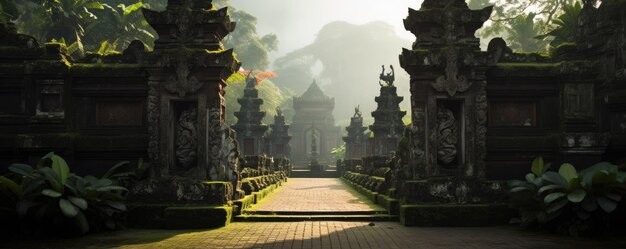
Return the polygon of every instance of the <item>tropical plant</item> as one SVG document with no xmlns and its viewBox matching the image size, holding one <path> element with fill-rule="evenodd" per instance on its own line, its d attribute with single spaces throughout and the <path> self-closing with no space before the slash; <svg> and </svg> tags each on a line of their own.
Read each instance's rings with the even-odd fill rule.
<svg viewBox="0 0 626 249">
<path fill-rule="evenodd" d="M 103 10 L 94 11 L 98 19 L 90 23 L 85 30 L 86 36 L 84 39 L 90 44 L 101 44 L 106 41 L 112 51 L 123 51 L 133 40 L 138 40 L 152 47 L 156 36 L 156 32 L 147 22 L 141 12 L 141 8 L 150 8 L 150 5 L 141 1 L 128 5 L 121 3 L 114 6 L 112 1 L 108 0 L 102 0 Z"/>
<path fill-rule="evenodd" d="M 510 46 L 513 50 L 522 51 L 532 52 L 539 51 L 545 51 L 547 46 L 547 42 L 541 39 L 535 38 L 541 33 L 540 27 L 543 27 L 542 21 L 535 21 L 536 13 L 530 13 L 526 15 L 521 15 L 515 18 L 506 29 L 508 34 L 509 34 L 508 39 L 510 42 Z"/>
<path fill-rule="evenodd" d="M 606 231 L 610 216 L 617 210 L 618 206 L 626 192 L 626 172 L 620 171 L 617 166 L 607 162 L 598 163 L 579 172 L 569 163 L 562 164 L 557 172 L 549 171 L 550 164 L 544 164 L 543 158 L 539 157 L 533 161 L 531 173 L 527 174 L 525 181 L 515 180 L 509 182 L 512 204 L 520 213 L 522 226 L 538 225 L 542 227 L 576 235 L 593 231 Z"/>
<path fill-rule="evenodd" d="M 552 37 L 554 38 L 550 44 L 551 46 L 555 47 L 561 44 L 569 42 L 573 42 L 573 33 L 576 28 L 579 16 L 582 9 L 582 5 L 578 2 L 574 4 L 567 4 L 563 6 L 563 14 L 560 15 L 555 19 L 551 22 L 557 27 L 544 35 L 537 36 L 540 39 L 544 39 L 548 37 Z"/>
<path fill-rule="evenodd" d="M 12 0 L 0 0 L 0 24 L 6 23 L 12 19 L 16 18 L 18 14 L 17 6 L 15 4 Z"/>
<path fill-rule="evenodd" d="M 85 35 L 85 28 L 93 21 L 98 18 L 93 11 L 105 8 L 99 1 L 93 0 L 42 0 L 37 2 L 31 1 L 25 1 L 23 9 L 25 14 L 21 15 L 18 20 L 22 28 L 26 29 L 24 33 L 32 35 L 41 41 L 49 41 L 53 39 L 59 40 L 64 39 L 70 44 L 76 42 L 81 53 L 84 51 L 82 38 L 83 39 Z"/>
<path fill-rule="evenodd" d="M 66 161 L 61 157 L 53 153 L 49 153 L 40 160 L 35 167 L 24 164 L 14 164 L 9 167 L 10 174 L 0 177 L 0 199 L 5 199 L 3 211 L 10 212 L 12 207 L 18 217 L 20 232 L 27 234 L 41 235 L 64 232 L 77 233 L 83 234 L 89 231 L 105 229 L 114 229 L 121 226 L 123 218 L 122 213 L 127 210 L 124 202 L 127 189 L 121 185 L 133 176 L 134 172 L 120 172 L 121 168 L 129 163 L 122 162 L 114 166 L 101 177 L 87 176 L 81 177 L 71 173 Z"/>
<path fill-rule="evenodd" d="M 344 143 L 340 146 L 335 148 L 332 148 L 331 153 L 333 156 L 334 160 L 342 160 L 345 158 L 346 148 L 346 143 Z"/>
<path fill-rule="evenodd" d="M 508 43 L 512 43 L 516 41 L 514 37 L 508 36 L 509 28 L 519 22 L 518 18 L 527 16 L 531 11 L 535 13 L 535 18 L 537 22 L 541 22 L 535 27 L 537 34 L 545 34 L 556 28 L 553 24 L 553 20 L 563 13 L 565 5 L 571 5 L 581 0 L 469 0 L 468 5 L 472 8 L 483 8 L 489 5 L 493 5 L 493 11 L 489 20 L 482 29 L 478 31 L 477 35 L 481 37 L 484 41 L 488 41 L 495 37 L 504 37 Z M 535 52 L 538 50 L 526 50 L 523 52 Z M 529 40 L 537 35 L 526 37 Z"/>
</svg>

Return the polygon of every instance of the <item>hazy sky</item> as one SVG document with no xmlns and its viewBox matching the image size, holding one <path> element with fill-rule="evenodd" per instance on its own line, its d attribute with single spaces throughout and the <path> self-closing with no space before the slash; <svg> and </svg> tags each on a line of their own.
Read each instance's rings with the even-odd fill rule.
<svg viewBox="0 0 626 249">
<path fill-rule="evenodd" d="M 326 24 L 335 21 L 345 21 L 355 24 L 363 24 L 380 20 L 388 23 L 394 27 L 398 35 L 411 40 L 415 39 L 413 35 L 404 29 L 403 20 L 408 14 L 408 8 L 419 9 L 423 0 L 319 0 L 230 0 L 231 4 L 235 7 L 246 11 L 254 15 L 258 18 L 257 32 L 261 35 L 272 33 L 278 34 L 279 44 L 279 51 L 272 53 L 271 58 L 275 59 L 291 51 L 308 45 L 314 41 L 316 33 Z"/>
</svg>

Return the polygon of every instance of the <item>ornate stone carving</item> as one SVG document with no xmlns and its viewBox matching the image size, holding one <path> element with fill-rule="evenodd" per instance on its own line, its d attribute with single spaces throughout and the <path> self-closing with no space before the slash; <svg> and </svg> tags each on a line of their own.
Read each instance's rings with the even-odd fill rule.
<svg viewBox="0 0 626 249">
<path fill-rule="evenodd" d="M 170 76 L 167 81 L 164 85 L 165 89 L 172 93 L 177 93 L 181 98 L 189 94 L 197 92 L 203 85 L 195 76 L 191 75 L 191 68 L 189 64 L 190 56 L 184 49 L 180 49 L 174 54 L 168 54 L 163 56 L 161 63 L 161 67 L 174 67 L 175 75 Z"/>
<path fill-rule="evenodd" d="M 485 88 L 488 82 L 484 81 L 478 81 L 477 84 L 477 88 L 475 98 L 475 114 L 476 128 L 474 153 L 475 158 L 474 159 L 475 165 L 467 165 L 468 171 L 473 170 L 473 172 L 466 172 L 467 176 L 471 176 L 484 177 L 485 169 L 486 144 L 487 124 L 487 115 L 488 109 L 487 94 Z"/>
<path fill-rule="evenodd" d="M 454 47 L 449 47 L 447 54 L 445 74 L 437 78 L 435 83 L 432 84 L 433 88 L 441 92 L 447 92 L 450 96 L 454 96 L 458 92 L 464 92 L 473 84 L 468 81 L 466 77 L 462 75 L 459 75 L 458 60 L 458 49 Z"/>
<path fill-rule="evenodd" d="M 197 159 L 197 111 L 197 107 L 193 107 L 186 110 L 182 111 L 178 120 L 176 128 L 176 132 L 175 153 L 178 165 L 180 168 L 187 169 L 193 166 L 193 164 Z"/>
<path fill-rule="evenodd" d="M 159 91 L 157 89 L 158 83 L 151 80 L 148 84 L 148 88 L 147 107 L 148 111 L 147 115 L 149 143 L 148 146 L 148 155 L 150 162 L 154 163 L 159 162 L 160 157 L 159 156 L 159 131 L 160 107 L 159 103 L 160 95 Z"/>
<path fill-rule="evenodd" d="M 209 109 L 209 137 L 218 138 L 209 141 L 209 155 L 210 159 L 209 168 L 207 170 L 210 180 L 219 181 L 229 181 L 236 185 L 239 178 L 239 146 L 236 139 L 235 132 L 222 121 L 220 110 L 216 108 Z"/>
<path fill-rule="evenodd" d="M 445 165 L 452 163 L 457 157 L 458 152 L 457 148 L 458 138 L 458 123 L 454 115 L 453 111 L 443 106 L 439 106 L 437 114 L 438 124 L 438 146 L 437 157 L 439 162 Z"/>
</svg>

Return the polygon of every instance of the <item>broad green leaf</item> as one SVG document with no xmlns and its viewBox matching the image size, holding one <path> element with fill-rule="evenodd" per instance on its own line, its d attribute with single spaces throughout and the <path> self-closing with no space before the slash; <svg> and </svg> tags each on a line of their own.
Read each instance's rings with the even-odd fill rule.
<svg viewBox="0 0 626 249">
<path fill-rule="evenodd" d="M 573 165 L 568 163 L 563 163 L 565 164 L 562 164 L 559 170 L 559 174 L 566 179 L 569 184 L 572 180 L 573 179 L 578 177 L 578 175 L 577 171 Z"/>
<path fill-rule="evenodd" d="M 87 219 L 82 211 L 78 210 L 75 221 L 77 226 L 81 231 L 82 235 L 83 234 L 87 233 L 90 229 Z"/>
<path fill-rule="evenodd" d="M 39 169 L 39 171 L 43 174 L 45 179 L 49 182 L 53 189 L 54 190 L 58 192 L 64 192 L 64 185 L 60 185 L 60 180 L 58 176 L 55 171 L 48 167 L 44 167 Z"/>
<path fill-rule="evenodd" d="M 69 201 L 65 199 L 60 199 L 59 202 L 59 206 L 61 210 L 65 216 L 71 218 L 75 217 L 78 213 L 79 210 Z"/>
<path fill-rule="evenodd" d="M 128 6 L 126 8 L 122 8 L 124 9 L 124 11 L 123 15 L 125 16 L 130 14 L 135 11 L 139 10 L 141 7 L 142 9 L 143 3 L 140 1 L 136 3 Z"/>
<path fill-rule="evenodd" d="M 568 200 L 574 203 L 579 203 L 583 201 L 586 195 L 586 191 L 581 189 L 578 189 L 568 194 L 567 199 L 568 197 Z"/>
<path fill-rule="evenodd" d="M 109 169 L 102 177 L 103 178 L 108 178 L 115 174 L 118 169 L 124 166 L 129 164 L 129 162 L 127 161 L 123 161 L 119 163 L 118 163 Z"/>
<path fill-rule="evenodd" d="M 37 164 L 36 167 L 37 169 L 47 166 L 44 164 L 48 161 L 47 160 L 51 159 L 51 157 L 55 155 L 54 152 L 51 152 L 47 154 L 40 159 Z"/>
<path fill-rule="evenodd" d="M 21 187 L 15 182 L 14 181 L 3 176 L 0 176 L 0 183 L 8 189 L 20 199 L 23 195 L 23 192 Z"/>
<path fill-rule="evenodd" d="M 528 173 L 525 177 L 525 179 L 528 181 L 526 182 L 533 183 L 535 181 L 536 177 L 533 173 Z"/>
<path fill-rule="evenodd" d="M 126 211 L 126 207 L 125 204 L 121 203 L 122 202 L 107 201 L 106 202 L 109 206 L 119 210 L 122 211 Z"/>
<path fill-rule="evenodd" d="M 565 193 L 557 192 L 558 193 L 553 193 L 549 194 L 544 198 L 544 202 L 547 204 L 549 204 L 556 200 L 565 196 Z"/>
<path fill-rule="evenodd" d="M 77 197 L 73 197 L 71 196 L 67 198 L 69 199 L 69 201 L 76 206 L 83 210 L 85 210 L 88 208 L 88 204 L 85 199 Z"/>
<path fill-rule="evenodd" d="M 519 187 L 515 187 L 510 190 L 510 193 L 514 193 L 524 191 L 529 191 L 531 190 L 526 187 L 521 186 Z"/>
<path fill-rule="evenodd" d="M 84 7 L 88 9 L 104 9 L 104 7 L 101 3 L 97 2 L 89 2 L 85 4 L 84 3 Z"/>
<path fill-rule="evenodd" d="M 99 49 L 98 48 L 97 54 L 101 55 L 105 55 L 106 54 L 108 45 L 109 45 L 107 40 L 106 40 L 102 42 Z"/>
<path fill-rule="evenodd" d="M 544 162 L 543 157 L 536 157 L 533 162 L 532 165 L 531 170 L 536 176 L 540 176 L 543 174 L 544 170 Z"/>
<path fill-rule="evenodd" d="M 70 173 L 69 168 L 66 162 L 62 157 L 55 155 L 53 156 L 52 157 L 52 168 L 59 177 L 61 185 L 66 183 Z"/>
<path fill-rule="evenodd" d="M 547 171 L 549 172 L 545 172 L 542 176 L 542 178 L 549 182 L 560 185 L 567 188 L 568 184 L 567 180 L 557 173 L 552 171 Z"/>
<path fill-rule="evenodd" d="M 48 197 L 57 198 L 62 196 L 62 194 L 54 190 L 50 189 L 45 189 L 40 193 Z"/>
<path fill-rule="evenodd" d="M 607 193 L 606 196 L 607 198 L 612 200 L 616 202 L 620 202 L 622 200 L 622 196 L 620 194 L 614 193 Z"/>
<path fill-rule="evenodd" d="M 569 203 L 567 199 L 563 199 L 561 200 L 556 202 L 549 205 L 548 210 L 547 208 L 547 213 L 549 213 L 550 214 L 560 210 Z"/>
<path fill-rule="evenodd" d="M 540 188 L 538 192 L 541 194 L 546 191 L 555 190 L 559 189 L 560 190 L 564 190 L 565 188 L 563 186 L 555 184 L 550 184 L 552 185 L 547 185 Z"/>
<path fill-rule="evenodd" d="M 33 169 L 30 165 L 22 164 L 11 164 L 8 169 L 12 172 L 22 176 L 30 176 L 32 173 Z"/>
<path fill-rule="evenodd" d="M 603 210 L 607 213 L 612 213 L 617 207 L 617 202 L 615 202 L 609 199 L 604 197 L 600 197 L 599 199 L 598 197 L 598 203 L 602 210 Z"/>
</svg>

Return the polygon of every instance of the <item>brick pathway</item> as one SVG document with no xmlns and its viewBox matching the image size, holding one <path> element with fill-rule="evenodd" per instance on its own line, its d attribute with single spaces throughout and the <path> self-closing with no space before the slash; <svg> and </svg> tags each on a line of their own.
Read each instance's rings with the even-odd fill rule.
<svg viewBox="0 0 626 249">
<path fill-rule="evenodd" d="M 596 239 L 598 240 L 576 238 L 525 232 L 515 227 L 459 228 L 431 228 L 405 227 L 396 222 L 377 222 L 373 227 L 367 222 L 318 222 L 305 221 L 301 222 L 248 222 L 236 223 L 224 228 L 203 231 L 165 230 L 127 230 L 87 236 L 82 238 L 50 241 L 0 242 L 0 248 L 151 248 L 282 248 L 318 248 L 367 249 L 382 248 L 386 249 L 403 248 L 519 248 L 582 248 L 586 249 L 603 248 L 626 248 L 626 240 Z"/>
<path fill-rule="evenodd" d="M 330 211 L 335 212 L 384 211 L 383 208 L 374 204 L 364 196 L 357 192 L 337 178 L 290 178 L 288 182 L 267 198 L 262 200 L 259 204 L 253 206 L 251 211 L 256 211 L 273 212 L 280 211 L 303 212 L 316 212 Z"/>
</svg>

